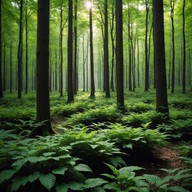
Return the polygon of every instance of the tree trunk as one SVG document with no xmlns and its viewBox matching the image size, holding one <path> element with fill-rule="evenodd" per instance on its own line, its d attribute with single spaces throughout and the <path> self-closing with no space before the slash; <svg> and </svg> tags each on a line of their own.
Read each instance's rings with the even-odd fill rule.
<svg viewBox="0 0 192 192">
<path fill-rule="evenodd" d="M 114 80 L 114 70 L 115 54 L 115 46 L 114 33 L 114 29 L 115 13 L 115 7 L 114 9 L 115 5 L 115 1 L 113 0 L 112 1 L 112 13 L 110 27 L 110 32 L 112 47 L 112 59 L 111 64 L 112 62 L 111 69 L 111 79 L 110 84 L 112 92 L 113 91 L 115 91 Z"/>
<path fill-rule="evenodd" d="M 175 37 L 174 37 L 175 35 L 174 30 L 175 32 L 174 27 L 174 7 L 175 5 L 174 0 L 171 0 L 170 5 L 171 3 L 171 16 L 172 32 L 172 78 L 171 89 L 171 93 L 174 93 L 175 87 Z"/>
<path fill-rule="evenodd" d="M 183 0 L 183 8 L 182 12 L 183 20 L 183 66 L 182 81 L 182 93 L 185 94 L 186 92 L 186 44 L 185 29 L 185 8 L 186 0 Z"/>
<path fill-rule="evenodd" d="M 73 84 L 74 94 L 77 94 L 77 86 L 78 88 L 77 84 L 78 82 L 77 75 L 77 6 L 78 0 L 75 0 L 75 10 L 74 23 L 75 21 L 74 30 L 74 69 L 73 80 Z"/>
<path fill-rule="evenodd" d="M 3 96 L 3 82 L 2 79 L 3 81 L 2 68 L 2 0 L 0 2 L 0 98 L 4 97 Z"/>
<path fill-rule="evenodd" d="M 154 50 L 155 56 L 156 76 L 156 110 L 159 112 L 163 113 L 168 116 L 169 109 L 168 108 L 167 93 L 166 76 L 166 72 L 165 53 L 164 32 L 164 25 L 163 6 L 163 0 L 159 0 L 157 1 L 153 0 L 153 14 L 154 34 Z"/>
<path fill-rule="evenodd" d="M 49 17 L 50 1 L 48 0 L 45 4 L 44 0 L 38 0 L 38 16 L 37 37 L 37 63 L 36 67 L 37 73 L 37 88 L 36 92 L 37 96 L 37 117 L 36 115 L 37 122 L 43 122 L 43 126 L 39 127 L 32 132 L 32 135 L 46 135 L 52 133 L 53 131 L 51 127 L 50 115 L 50 111 L 49 90 Z"/>
<path fill-rule="evenodd" d="M 105 83 L 104 81 L 105 87 L 105 97 L 108 98 L 110 97 L 109 79 L 109 55 L 108 40 L 108 0 L 105 0 L 105 21 L 104 36 L 104 65 L 105 71 L 104 69 L 105 75 L 104 73 L 105 79 Z"/>
<path fill-rule="evenodd" d="M 12 80 L 12 72 L 13 68 L 12 55 L 12 42 L 11 40 L 10 47 L 10 93 L 12 93 L 12 86 L 13 88 L 12 83 L 13 83 Z"/>
<path fill-rule="evenodd" d="M 73 86 L 73 1 L 69 0 L 68 1 L 68 10 L 69 8 L 68 15 L 68 86 L 67 90 L 68 94 L 68 98 L 67 102 L 70 103 L 74 101 Z"/>
<path fill-rule="evenodd" d="M 26 53 L 25 57 L 26 55 L 26 59 L 25 63 L 26 61 L 25 72 L 25 92 L 27 95 L 28 91 L 28 0 L 26 0 L 26 4 L 25 15 L 25 31 L 26 35 L 25 33 L 26 37 Z"/>
<path fill-rule="evenodd" d="M 116 81 L 117 99 L 117 105 L 120 106 L 124 106 L 124 85 L 123 68 L 123 31 L 122 14 L 122 0 L 116 0 Z"/>
<path fill-rule="evenodd" d="M 132 31 L 131 26 L 131 17 L 130 8 L 128 8 L 128 43 L 129 47 L 128 45 L 129 49 L 129 91 L 130 91 L 134 90 L 132 88 L 132 42 L 131 29 Z"/>
<path fill-rule="evenodd" d="M 94 58 L 93 51 L 93 33 L 92 18 L 92 8 L 91 6 L 89 13 L 90 29 L 90 65 L 91 81 L 91 91 L 90 98 L 93 98 L 94 100 L 95 96 L 95 90 L 94 75 L 94 60 L 93 56 Z"/>
<path fill-rule="evenodd" d="M 23 49 L 23 0 L 20 0 L 20 17 L 19 32 L 19 36 L 18 51 L 18 56 L 17 54 L 18 62 L 18 98 L 21 98 L 22 86 L 22 65 Z"/>
<path fill-rule="evenodd" d="M 145 91 L 147 92 L 149 88 L 149 65 L 148 50 L 148 28 L 149 12 L 149 1 L 147 0 L 145 0 L 146 12 L 146 25 L 145 40 Z"/>
</svg>

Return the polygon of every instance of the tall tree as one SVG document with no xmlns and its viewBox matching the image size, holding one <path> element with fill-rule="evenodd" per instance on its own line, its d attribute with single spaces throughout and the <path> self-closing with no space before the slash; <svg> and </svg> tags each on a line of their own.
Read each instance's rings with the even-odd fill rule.
<svg viewBox="0 0 192 192">
<path fill-rule="evenodd" d="M 132 91 L 132 34 L 131 30 L 132 32 L 131 19 L 131 15 L 130 8 L 128 5 L 128 44 L 129 60 L 129 91 Z"/>
<path fill-rule="evenodd" d="M 78 77 L 77 72 L 78 74 L 77 67 L 77 8 L 78 0 L 75 0 L 75 6 L 74 10 L 75 8 L 74 21 L 75 22 L 74 29 L 74 69 L 73 80 L 73 84 L 74 94 L 77 94 L 77 88 L 78 80 L 77 75 Z"/>
<path fill-rule="evenodd" d="M 68 101 L 69 103 L 74 101 L 73 86 L 73 2 L 72 0 L 68 0 L 68 85 L 67 89 L 68 95 Z"/>
<path fill-rule="evenodd" d="M 12 89 L 13 85 L 12 86 L 13 80 L 12 82 L 13 76 L 13 71 L 12 73 L 13 69 L 12 55 L 12 40 L 10 43 L 10 93 L 12 93 Z"/>
<path fill-rule="evenodd" d="M 154 47 L 155 61 L 156 71 L 155 69 L 156 77 L 156 110 L 167 115 L 169 111 L 168 106 L 167 94 L 166 75 L 166 70 L 165 55 L 165 51 L 164 32 L 164 25 L 163 6 L 163 0 L 157 0 L 159 1 L 153 0 L 153 16 L 154 36 Z"/>
<path fill-rule="evenodd" d="M 2 82 L 3 84 L 2 80 L 3 76 L 2 75 L 2 4 L 3 0 L 1 0 L 0 3 L 0 98 L 4 97 L 3 96 L 3 85 Z"/>
<path fill-rule="evenodd" d="M 120 106 L 124 106 L 124 85 L 123 80 L 124 82 L 123 73 L 123 37 L 122 30 L 123 32 L 122 14 L 122 0 L 116 0 L 116 82 L 117 100 L 117 104 Z"/>
<path fill-rule="evenodd" d="M 48 0 L 46 2 L 46 4 L 44 0 L 38 0 L 38 16 L 37 37 L 37 63 L 36 67 L 37 77 L 37 88 L 36 92 L 37 96 L 37 117 L 36 115 L 37 122 L 44 122 L 44 124 L 40 127 L 34 130 L 33 134 L 36 135 L 46 135 L 52 133 L 53 131 L 51 127 L 50 115 L 50 111 L 49 90 L 49 19 L 50 1 Z"/>
<path fill-rule="evenodd" d="M 183 18 L 183 32 L 182 30 L 183 34 L 183 66 L 182 81 L 182 93 L 185 94 L 186 92 L 186 42 L 185 27 L 185 12 L 186 0 L 183 0 L 182 16 Z"/>
<path fill-rule="evenodd" d="M 89 14 L 90 30 L 90 66 L 91 82 L 91 89 L 90 98 L 93 98 L 94 100 L 95 96 L 95 90 L 94 75 L 94 61 L 93 46 L 93 31 L 92 16 L 92 9 L 93 7 L 92 2 L 89 7 Z"/>
<path fill-rule="evenodd" d="M 149 52 L 148 47 L 148 33 L 149 17 L 149 0 L 145 0 L 146 14 L 146 25 L 145 40 L 145 91 L 148 91 L 149 87 L 149 63 L 148 50 Z"/>
<path fill-rule="evenodd" d="M 175 85 L 175 35 L 174 20 L 174 14 L 175 0 L 170 0 L 171 14 L 170 13 L 172 28 L 172 76 L 171 80 L 172 78 L 171 85 L 171 93 L 174 93 Z"/>
<path fill-rule="evenodd" d="M 59 51 L 60 65 L 60 97 L 63 97 L 63 4 L 61 4 L 60 11 L 60 28 L 59 43 L 59 49 L 60 53 Z"/>
<path fill-rule="evenodd" d="M 26 46 L 26 53 L 25 51 L 26 55 L 25 56 L 26 58 L 25 63 L 26 61 L 25 72 L 25 92 L 27 95 L 28 89 L 28 0 L 26 0 L 25 3 L 26 8 L 25 9 L 25 32 L 26 38 L 25 36 Z"/>
<path fill-rule="evenodd" d="M 19 3 L 20 11 L 20 15 L 19 30 L 19 36 L 18 49 L 18 53 L 17 57 L 18 61 L 18 98 L 21 98 L 22 86 L 22 65 L 23 49 L 23 0 L 20 0 L 20 5 Z"/>
<path fill-rule="evenodd" d="M 105 90 L 105 97 L 108 98 L 110 97 L 110 93 L 109 80 L 109 54 L 108 37 L 108 0 L 105 0 L 104 10 L 105 14 L 105 20 L 104 25 L 105 23 L 104 32 L 104 72 L 105 80 L 104 84 Z"/>
</svg>

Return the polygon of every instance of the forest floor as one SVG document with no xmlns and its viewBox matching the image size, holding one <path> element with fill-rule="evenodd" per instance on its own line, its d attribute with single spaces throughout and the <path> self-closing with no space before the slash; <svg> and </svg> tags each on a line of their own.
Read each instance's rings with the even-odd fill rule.
<svg viewBox="0 0 192 192">
<path fill-rule="evenodd" d="M 83 188 L 85 192 L 90 191 L 90 187 L 94 188 L 94 192 L 104 186 L 103 179 L 108 182 L 110 179 L 105 177 L 106 174 L 114 174 L 109 178 L 115 178 L 113 183 L 116 181 L 120 191 L 121 188 L 115 174 L 127 169 L 133 169 L 132 173 L 135 177 L 126 176 L 134 183 L 140 176 L 151 185 L 158 184 L 157 179 L 162 184 L 170 187 L 175 186 L 179 183 L 179 187 L 184 187 L 190 191 L 192 187 L 188 182 L 192 180 L 192 144 L 191 140 L 192 132 L 192 93 L 184 94 L 169 94 L 170 121 L 168 123 L 161 114 L 156 112 L 155 107 L 155 92 L 145 93 L 140 91 L 127 93 L 124 108 L 118 108 L 116 104 L 116 93 L 111 93 L 111 99 L 106 99 L 103 92 L 97 92 L 95 101 L 89 98 L 89 93 L 78 93 L 75 97 L 75 102 L 71 103 L 66 103 L 66 95 L 60 99 L 57 93 L 52 93 L 50 98 L 51 104 L 51 116 L 52 128 L 57 134 L 50 136 L 30 139 L 26 137 L 23 133 L 30 133 L 34 127 L 42 126 L 35 121 L 36 112 L 35 107 L 35 94 L 26 95 L 21 99 L 15 99 L 16 95 L 9 94 L 4 98 L 0 100 L 0 147 L 0 161 L 3 160 L 0 164 L 0 183 L 9 188 L 11 183 L 12 187 L 23 188 L 23 191 L 29 190 L 32 186 L 37 184 L 44 192 L 45 188 L 54 191 L 59 186 L 68 187 L 78 181 L 78 188 L 82 190 L 80 180 L 83 180 Z M 93 186 L 88 184 L 91 179 L 98 181 L 98 186 Z M 27 179 L 34 176 L 35 181 L 30 184 Z M 3 180 L 1 175 L 7 173 L 7 178 Z M 149 175 L 157 181 L 147 180 Z M 41 183 L 37 182 L 38 178 L 42 176 Z M 135 170 L 133 166 L 137 166 L 142 169 Z M 151 191 L 157 191 L 158 186 Z M 16 176 L 22 176 L 23 180 Z M 115 166 L 112 170 L 110 166 Z M 176 190 L 170 188 L 169 191 Z M 68 161 L 62 160 L 66 158 Z M 176 188 L 179 192 L 180 188 Z M 163 192 L 167 190 L 162 189 Z"/>
</svg>

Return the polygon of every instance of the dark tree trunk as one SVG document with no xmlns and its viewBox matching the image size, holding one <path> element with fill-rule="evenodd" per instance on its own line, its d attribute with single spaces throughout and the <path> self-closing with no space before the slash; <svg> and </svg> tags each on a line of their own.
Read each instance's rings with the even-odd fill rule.
<svg viewBox="0 0 192 192">
<path fill-rule="evenodd" d="M 75 21 L 74 30 L 74 69 L 73 80 L 73 84 L 74 94 L 77 94 L 77 89 L 78 85 L 77 87 L 78 82 L 77 75 L 77 8 L 78 0 L 75 0 L 75 8 L 74 23 Z"/>
<path fill-rule="evenodd" d="M 12 79 L 13 75 L 12 77 L 13 72 L 12 74 L 13 67 L 12 56 L 12 42 L 11 40 L 10 47 L 10 93 L 12 93 L 12 86 L 13 88 L 12 83 L 13 83 L 12 81 L 13 77 Z"/>
<path fill-rule="evenodd" d="M 148 30 L 149 14 L 149 0 L 145 0 L 146 12 L 146 25 L 145 40 L 145 91 L 147 92 L 149 88 L 149 65 L 148 50 Z"/>
<path fill-rule="evenodd" d="M 110 32 L 112 47 L 112 59 L 111 64 L 112 62 L 111 69 L 111 79 L 110 84 L 112 92 L 113 91 L 115 91 L 114 80 L 114 71 L 115 55 L 115 44 L 114 33 L 114 29 L 115 13 L 115 0 L 112 0 L 112 13 L 110 25 Z"/>
<path fill-rule="evenodd" d="M 60 13 L 60 30 L 59 43 L 59 47 L 60 53 L 59 51 L 60 65 L 60 97 L 63 97 L 63 7 L 61 4 Z"/>
<path fill-rule="evenodd" d="M 182 11 L 183 21 L 183 66 L 182 81 L 182 93 L 185 94 L 186 92 L 186 42 L 185 27 L 185 8 L 186 0 L 183 0 L 183 7 Z"/>
<path fill-rule="evenodd" d="M 124 106 L 124 85 L 123 68 L 123 32 L 122 13 L 122 0 L 116 0 L 116 82 L 117 100 L 117 105 L 122 106 Z"/>
<path fill-rule="evenodd" d="M 175 87 L 175 39 L 174 34 L 175 36 L 174 30 L 175 32 L 174 27 L 174 7 L 175 5 L 174 0 L 171 0 L 170 5 L 171 3 L 171 16 L 172 32 L 172 76 L 171 80 L 172 78 L 171 89 L 171 93 L 174 93 Z"/>
<path fill-rule="evenodd" d="M 132 85 L 132 42 L 131 29 L 132 31 L 131 26 L 131 17 L 130 8 L 128 8 L 128 41 L 129 47 L 128 45 L 129 55 L 129 91 L 132 91 L 133 90 Z"/>
<path fill-rule="evenodd" d="M 3 91 L 7 90 L 6 89 L 6 52 L 5 39 L 4 41 L 4 48 L 3 61 Z"/>
<path fill-rule="evenodd" d="M 3 96 L 3 82 L 2 79 L 3 81 L 2 68 L 2 0 L 0 2 L 0 98 L 4 97 Z"/>
<path fill-rule="evenodd" d="M 51 1 L 47 0 L 45 4 L 44 0 L 38 0 L 38 16 L 37 37 L 37 63 L 36 67 L 37 73 L 37 88 L 36 92 L 37 96 L 37 122 L 44 122 L 42 126 L 35 129 L 32 133 L 33 137 L 35 135 L 46 135 L 52 133 L 53 131 L 51 127 L 50 115 L 50 111 L 49 90 L 49 16 L 50 2 Z"/>
<path fill-rule="evenodd" d="M 92 18 L 92 8 L 91 6 L 89 13 L 90 29 L 90 65 L 91 81 L 91 91 L 90 98 L 93 98 L 94 100 L 95 96 L 95 90 L 94 75 L 94 60 L 93 56 L 94 58 L 93 51 L 93 33 Z"/>
<path fill-rule="evenodd" d="M 104 73 L 105 79 L 105 83 L 104 81 L 105 87 L 105 97 L 108 98 L 110 97 L 109 79 L 109 55 L 108 40 L 108 0 L 105 0 L 105 21 L 104 36 L 104 65 L 105 71 L 104 69 L 105 75 Z"/>
<path fill-rule="evenodd" d="M 69 103 L 74 101 L 73 86 L 73 1 L 69 0 L 68 0 L 68 10 L 69 8 L 68 15 L 68 89 L 67 87 L 68 98 L 67 102 L 69 102 Z"/>
<path fill-rule="evenodd" d="M 18 59 L 18 98 L 21 98 L 22 88 L 22 65 L 23 49 L 23 0 L 20 0 L 20 17 L 19 32 L 19 38 L 18 49 L 18 53 L 17 57 Z"/>
<path fill-rule="evenodd" d="M 26 59 L 25 63 L 26 61 L 25 72 L 25 92 L 27 95 L 28 91 L 28 0 L 26 0 L 26 4 L 25 7 L 26 5 L 25 12 L 25 31 L 26 35 L 25 33 L 26 37 L 26 53 L 25 57 L 26 55 Z"/>
<path fill-rule="evenodd" d="M 154 50 L 155 56 L 156 76 L 156 109 L 157 111 L 165 114 L 168 115 L 169 110 L 168 107 L 167 92 L 166 77 L 166 72 L 165 53 L 164 32 L 164 25 L 163 6 L 163 0 L 159 0 L 157 1 L 153 0 L 153 14 L 154 34 Z"/>
</svg>

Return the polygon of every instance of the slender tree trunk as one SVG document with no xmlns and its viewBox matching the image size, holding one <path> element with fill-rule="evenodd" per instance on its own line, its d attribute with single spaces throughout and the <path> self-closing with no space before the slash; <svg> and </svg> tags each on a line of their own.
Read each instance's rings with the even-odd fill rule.
<svg viewBox="0 0 192 192">
<path fill-rule="evenodd" d="M 105 21 L 104 36 L 104 65 L 105 71 L 104 69 L 105 75 L 104 73 L 105 79 L 105 83 L 104 81 L 105 87 L 105 97 L 108 98 L 110 97 L 110 93 L 109 80 L 109 54 L 108 39 L 108 0 L 105 0 Z"/>
<path fill-rule="evenodd" d="M 50 115 L 50 111 L 49 90 L 49 18 L 50 2 L 51 1 L 47 0 L 45 4 L 44 0 L 38 0 L 38 16 L 37 37 L 37 63 L 36 67 L 37 73 L 37 92 L 36 90 L 37 98 L 37 117 L 36 115 L 37 122 L 44 122 L 42 126 L 36 129 L 32 132 L 32 136 L 37 135 L 46 135 L 52 133 L 53 133 L 53 131 L 51 127 Z"/>
<path fill-rule="evenodd" d="M 13 88 L 12 83 L 13 83 L 12 80 L 13 79 L 12 76 L 13 65 L 12 58 L 12 42 L 11 40 L 10 47 L 10 93 L 12 93 L 12 86 Z"/>
<path fill-rule="evenodd" d="M 77 8 L 78 0 L 75 0 L 75 8 L 74 23 L 75 21 L 74 30 L 74 69 L 73 80 L 73 84 L 74 94 L 77 94 L 77 85 L 78 81 L 77 76 Z"/>
<path fill-rule="evenodd" d="M 89 72 L 88 74 L 89 69 L 87 68 L 89 68 L 88 61 L 88 55 L 89 49 L 88 50 L 89 46 L 88 34 L 87 36 L 87 47 L 86 45 L 87 49 L 87 53 L 86 66 L 86 91 L 88 91 L 88 87 L 89 83 L 88 84 L 89 77 L 88 79 L 89 76 Z"/>
<path fill-rule="evenodd" d="M 4 97 L 3 96 L 3 82 L 2 79 L 3 81 L 2 68 L 2 0 L 0 2 L 0 98 Z"/>
<path fill-rule="evenodd" d="M 7 90 L 6 89 L 6 52 L 5 39 L 4 41 L 4 51 L 3 58 L 4 56 L 3 61 L 3 91 Z"/>
<path fill-rule="evenodd" d="M 139 40 L 137 37 L 137 77 L 138 83 L 138 87 L 140 87 L 140 51 L 139 44 Z"/>
<path fill-rule="evenodd" d="M 63 97 L 63 7 L 61 4 L 60 13 L 60 28 L 59 43 L 59 49 L 60 53 L 59 51 L 60 61 L 60 97 Z"/>
<path fill-rule="evenodd" d="M 122 14 L 122 0 L 116 0 L 116 82 L 117 100 L 117 105 L 120 106 L 124 106 L 124 85 L 123 68 L 123 31 L 122 33 L 123 29 Z"/>
<path fill-rule="evenodd" d="M 153 14 L 154 34 L 154 50 L 155 56 L 156 76 L 156 109 L 157 111 L 165 114 L 165 116 L 168 116 L 169 109 L 168 108 L 167 92 L 166 77 L 166 70 L 165 55 L 165 51 L 164 32 L 164 25 L 163 6 L 163 0 L 159 0 L 157 1 L 153 0 Z"/>
<path fill-rule="evenodd" d="M 114 29 L 115 13 L 115 0 L 112 0 L 112 13 L 110 27 L 110 32 L 112 47 L 112 57 L 111 64 L 112 62 L 111 69 L 111 80 L 110 84 L 112 92 L 113 91 L 115 91 L 114 80 L 114 71 L 115 55 L 115 46 L 114 33 Z"/>
<path fill-rule="evenodd" d="M 68 15 L 68 86 L 67 90 L 68 96 L 68 100 L 69 101 L 66 101 L 70 103 L 74 101 L 73 86 L 73 1 L 69 0 L 68 1 L 68 10 L 69 8 Z"/>
<path fill-rule="evenodd" d="M 23 0 L 20 0 L 20 17 L 19 32 L 19 36 L 18 51 L 18 56 L 17 54 L 18 62 L 18 98 L 21 98 L 22 86 L 22 65 L 23 49 Z"/>
<path fill-rule="evenodd" d="M 93 98 L 94 100 L 95 96 L 95 90 L 94 75 L 94 60 L 93 56 L 94 58 L 93 51 L 93 33 L 92 18 L 92 8 L 91 6 L 89 13 L 90 29 L 90 68 L 91 72 L 90 70 L 91 76 L 91 91 L 90 98 Z"/>
<path fill-rule="evenodd" d="M 128 43 L 129 47 L 128 45 L 129 49 L 129 91 L 130 91 L 134 90 L 132 88 L 132 50 L 131 46 L 132 48 L 131 42 L 132 44 L 131 29 L 131 17 L 130 8 L 128 8 Z"/>
<path fill-rule="evenodd" d="M 26 32 L 25 30 L 26 40 L 26 53 L 25 57 L 26 55 L 26 59 L 25 63 L 26 61 L 25 72 L 25 92 L 27 95 L 28 91 L 28 0 L 26 0 L 26 4 L 25 7 L 26 5 L 25 12 L 25 28 Z"/>
<path fill-rule="evenodd" d="M 171 93 L 174 93 L 175 87 L 175 39 L 174 35 L 175 36 L 174 21 L 174 7 L 175 5 L 174 0 L 171 0 L 171 16 L 172 32 L 172 81 L 171 86 L 172 84 L 171 89 Z"/>
<path fill-rule="evenodd" d="M 182 11 L 183 21 L 183 67 L 182 82 L 182 93 L 185 94 L 186 92 L 186 42 L 185 27 L 185 8 L 186 0 L 183 0 L 183 11 L 182 9 L 183 13 Z"/>
<path fill-rule="evenodd" d="M 148 30 L 149 14 L 149 0 L 145 0 L 146 12 L 146 25 L 145 40 L 145 91 L 147 92 L 149 88 L 149 65 L 148 50 Z"/>
</svg>

